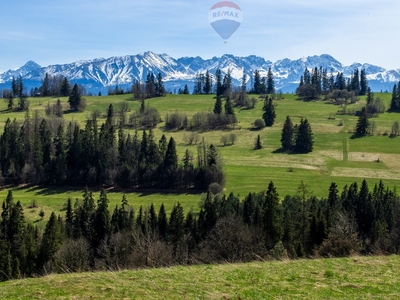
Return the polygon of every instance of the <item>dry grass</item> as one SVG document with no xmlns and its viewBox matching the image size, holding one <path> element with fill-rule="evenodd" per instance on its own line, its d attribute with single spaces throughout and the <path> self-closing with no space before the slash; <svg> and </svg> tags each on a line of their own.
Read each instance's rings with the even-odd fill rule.
<svg viewBox="0 0 400 300">
<path fill-rule="evenodd" d="M 365 168 L 355 168 L 337 167 L 336 169 L 335 167 L 331 173 L 331 176 L 342 177 L 370 178 L 385 179 L 391 179 L 400 180 L 400 173 L 399 171 L 391 170 L 373 169 Z"/>
<path fill-rule="evenodd" d="M 355 257 L 335 259 L 323 259 L 250 263 L 246 264 L 207 265 L 131 271 L 51 275 L 41 278 L 27 279 L 0 283 L 0 299 L 7 299 L 369 299 L 373 298 L 382 299 L 398 299 L 400 295 L 400 272 L 398 268 L 400 261 L 400 256 L 389 256 L 387 257 Z"/>
</svg>

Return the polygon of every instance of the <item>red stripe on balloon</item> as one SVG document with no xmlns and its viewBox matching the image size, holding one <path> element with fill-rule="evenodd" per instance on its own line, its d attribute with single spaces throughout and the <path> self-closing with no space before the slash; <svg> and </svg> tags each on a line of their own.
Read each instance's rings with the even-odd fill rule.
<svg viewBox="0 0 400 300">
<path fill-rule="evenodd" d="M 213 6 L 210 10 L 217 8 L 225 7 L 229 7 L 234 8 L 241 10 L 239 6 L 236 4 L 232 2 L 226 1 L 221 1 L 223 2 L 219 2 L 213 5 Z"/>
</svg>

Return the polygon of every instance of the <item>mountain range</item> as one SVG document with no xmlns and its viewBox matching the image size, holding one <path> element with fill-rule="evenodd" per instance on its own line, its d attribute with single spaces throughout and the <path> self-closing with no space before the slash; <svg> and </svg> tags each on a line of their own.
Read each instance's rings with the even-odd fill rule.
<svg viewBox="0 0 400 300">
<path fill-rule="evenodd" d="M 234 84 L 238 84 L 243 76 L 243 69 L 250 79 L 256 69 L 260 71 L 261 76 L 266 76 L 267 72 L 270 67 L 274 75 L 276 89 L 285 92 L 293 92 L 297 86 L 305 68 L 324 67 L 335 75 L 342 71 L 345 77 L 350 77 L 356 68 L 365 69 L 370 88 L 374 91 L 391 91 L 394 84 L 400 81 L 400 69 L 390 70 L 367 63 L 354 63 L 349 66 L 345 66 L 330 55 L 326 54 L 310 56 L 292 60 L 287 58 L 273 62 L 257 56 L 240 57 L 228 54 L 210 59 L 204 59 L 200 57 L 183 57 L 176 59 L 166 54 L 156 54 L 149 51 L 140 54 L 107 58 L 99 58 L 91 60 L 83 60 L 67 64 L 59 64 L 43 67 L 32 61 L 28 61 L 25 65 L 17 69 L 8 71 L 0 74 L 0 89 L 10 88 L 12 77 L 22 76 L 24 84 L 27 89 L 40 86 L 45 74 L 66 76 L 70 82 L 84 85 L 87 91 L 95 93 L 99 91 L 105 91 L 110 87 L 129 88 L 135 80 L 144 82 L 149 72 L 162 74 L 165 86 L 169 91 L 173 92 L 187 84 L 192 90 L 197 73 L 205 73 L 208 69 L 213 75 L 218 67 L 224 75 L 230 69 Z"/>
</svg>

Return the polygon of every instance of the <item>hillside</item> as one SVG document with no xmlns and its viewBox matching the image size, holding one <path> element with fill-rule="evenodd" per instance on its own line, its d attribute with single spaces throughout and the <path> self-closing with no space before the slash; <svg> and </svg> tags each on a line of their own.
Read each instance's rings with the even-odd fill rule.
<svg viewBox="0 0 400 300">
<path fill-rule="evenodd" d="M 400 295 L 400 273 L 398 267 L 400 263 L 400 256 L 378 257 L 352 257 L 348 258 L 261 262 L 242 264 L 210 265 L 114 272 L 81 273 L 57 275 L 51 275 L 41 278 L 24 279 L 0 283 L 0 299 L 166 299 L 373 299 L 398 299 Z"/>
<path fill-rule="evenodd" d="M 296 194 L 299 185 L 303 180 L 316 197 L 326 197 L 330 183 L 335 181 L 341 190 L 345 185 L 355 181 L 360 183 L 365 177 L 371 187 L 381 179 L 390 189 L 399 186 L 400 178 L 399 152 L 400 146 L 400 139 L 386 137 L 385 132 L 390 132 L 394 121 L 400 121 L 400 114 L 384 113 L 373 119 L 376 124 L 376 135 L 358 139 L 351 139 L 351 132 L 357 123 L 357 117 L 348 115 L 335 115 L 339 107 L 322 101 L 308 102 L 297 101 L 295 95 L 284 95 L 285 99 L 276 101 L 277 122 L 274 126 L 257 131 L 252 130 L 252 123 L 262 115 L 262 102 L 260 99 L 254 109 L 246 110 L 234 109 L 239 122 L 235 130 L 219 130 L 198 132 L 199 136 L 214 144 L 222 155 L 226 179 L 225 192 L 244 196 L 251 192 L 258 192 L 265 189 L 270 181 L 274 182 L 281 197 Z M 315 150 L 309 154 L 293 155 L 276 152 L 280 147 L 280 137 L 286 115 L 290 115 L 294 123 L 298 123 L 301 117 L 308 118 L 312 128 L 315 141 Z M 189 117 L 200 111 L 209 111 L 213 109 L 215 100 L 213 95 L 168 95 L 164 97 L 146 100 L 149 106 L 157 108 L 161 117 L 165 119 L 166 114 L 178 111 L 184 113 Z M 27 207 L 34 198 L 48 213 L 54 208 L 59 212 L 68 197 L 76 198 L 81 196 L 82 190 L 64 188 L 59 190 L 51 188 L 14 188 L 15 197 Z M 142 205 L 147 206 L 152 202 L 158 206 L 164 202 L 168 210 L 179 200 L 188 211 L 191 207 L 197 213 L 200 193 L 181 193 L 128 190 L 128 200 L 136 207 Z M 66 125 L 72 120 L 79 122 L 83 128 L 87 116 L 97 110 L 101 112 L 99 123 L 104 122 L 107 108 L 111 102 L 116 108 L 122 103 L 127 103 L 131 113 L 140 107 L 140 102 L 132 100 L 132 94 L 102 97 L 87 97 L 88 106 L 85 112 L 64 114 L 64 121 Z M 188 131 L 168 131 L 164 129 L 164 123 L 160 123 L 154 131 L 157 142 L 163 134 L 176 140 L 179 159 L 181 160 L 186 149 L 196 154 L 198 145 L 187 145 L 184 139 Z M 7 111 L 5 102 L 0 102 L 0 127 L 1 133 L 7 118 L 23 121 L 25 117 L 25 112 Z M 30 98 L 31 117 L 36 110 L 42 117 L 47 103 L 54 104 L 58 98 Z M 234 132 L 237 136 L 236 144 L 223 146 L 220 137 Z M 121 201 L 122 193 L 117 191 L 110 194 L 111 202 L 114 206 Z M 262 137 L 263 150 L 253 151 L 254 141 L 258 134 Z M 377 94 L 388 108 L 391 94 Z M 348 105 L 349 109 L 357 109 L 365 102 L 362 98 L 359 104 Z M 2 200 L 6 197 L 8 189 L 3 189 L 0 193 Z M 68 106 L 66 98 L 60 98 L 66 111 Z M 38 211 L 29 210 L 29 214 L 38 218 Z M 134 133 L 132 129 L 125 130 Z"/>
</svg>

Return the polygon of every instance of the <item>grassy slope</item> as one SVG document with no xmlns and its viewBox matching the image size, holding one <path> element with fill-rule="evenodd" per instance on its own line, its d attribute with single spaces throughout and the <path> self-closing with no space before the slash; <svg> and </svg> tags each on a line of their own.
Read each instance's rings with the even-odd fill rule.
<svg viewBox="0 0 400 300">
<path fill-rule="evenodd" d="M 349 258 L 304 260 L 259 263 L 193 266 L 116 272 L 107 272 L 53 275 L 40 278 L 26 279 L 0 283 L 0 299 L 7 299 L 340 299 L 398 299 L 400 295 L 400 272 L 398 268 L 400 261 L 400 256 L 390 256 L 388 257 L 353 257 Z"/>
<path fill-rule="evenodd" d="M 326 196 L 329 185 L 334 180 L 341 188 L 346 184 L 366 178 L 371 186 L 382 179 L 386 185 L 392 188 L 400 184 L 400 138 L 389 138 L 384 135 L 353 139 L 349 133 L 355 126 L 357 118 L 353 116 L 334 116 L 339 107 L 319 101 L 307 103 L 295 100 L 295 95 L 285 95 L 285 100 L 276 101 L 277 121 L 273 127 L 251 132 L 251 123 L 262 115 L 262 101 L 259 101 L 255 109 L 249 110 L 235 110 L 239 121 L 238 129 L 232 131 L 238 136 L 235 145 L 223 147 L 219 138 L 228 131 L 199 132 L 201 136 L 218 147 L 223 157 L 227 179 L 226 190 L 244 197 L 248 192 L 257 192 L 266 188 L 270 180 L 274 182 L 280 195 L 295 194 L 302 179 L 315 196 Z M 315 149 L 312 153 L 303 155 L 291 155 L 283 153 L 274 153 L 280 146 L 280 135 L 286 115 L 290 115 L 294 123 L 299 123 L 301 117 L 307 117 L 314 133 Z M 147 104 L 157 108 L 162 118 L 169 112 L 185 112 L 189 117 L 198 111 L 213 110 L 215 99 L 210 95 L 169 95 L 165 97 L 147 100 Z M 62 190 L 21 188 L 14 191 L 15 198 L 21 200 L 26 207 L 35 198 L 41 209 L 31 210 L 27 214 L 32 219 L 37 219 L 38 210 L 43 209 L 47 212 L 54 209 L 59 210 L 68 197 L 80 197 L 82 191 L 60 189 Z M 182 202 L 186 210 L 192 208 L 197 211 L 200 194 L 184 194 L 136 193 L 130 192 L 127 199 L 136 209 L 140 205 L 148 206 L 153 202 L 157 206 L 163 201 L 169 210 L 176 201 Z M 65 121 L 74 120 L 83 123 L 91 111 L 98 110 L 104 113 L 111 102 L 117 110 L 119 102 L 126 101 L 132 111 L 139 108 L 139 103 L 133 100 L 130 94 L 105 97 L 87 97 L 88 106 L 85 112 L 64 114 Z M 196 146 L 186 146 L 183 140 L 184 132 L 164 132 L 162 122 L 154 131 L 157 140 L 164 134 L 175 137 L 178 147 L 178 151 L 181 157 L 187 147 L 196 154 Z M 379 133 L 389 132 L 394 121 L 400 121 L 400 114 L 386 113 L 374 119 Z M 49 103 L 54 103 L 58 98 L 30 98 L 30 110 L 44 114 L 44 107 Z M 0 102 L 0 131 L 7 117 L 24 120 L 24 112 L 6 111 L 6 102 Z M 109 194 L 111 209 L 122 199 L 122 193 L 116 192 Z M 256 135 L 261 134 L 263 149 L 256 151 L 252 149 Z M 379 94 L 388 108 L 391 94 Z M 8 189 L 3 189 L 0 193 L 0 199 L 4 199 Z M 68 109 L 67 98 L 61 98 L 64 108 Z M 363 104 L 364 99 L 353 106 L 357 109 Z M 337 126 L 342 121 L 345 126 Z M 380 163 L 374 162 L 379 157 Z"/>
</svg>

